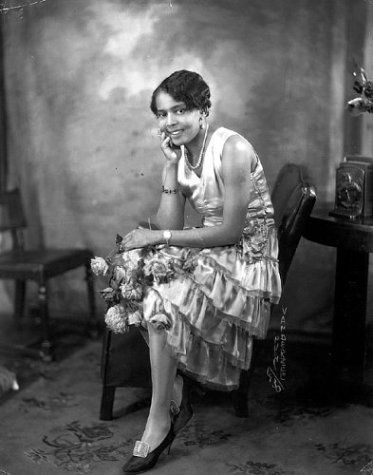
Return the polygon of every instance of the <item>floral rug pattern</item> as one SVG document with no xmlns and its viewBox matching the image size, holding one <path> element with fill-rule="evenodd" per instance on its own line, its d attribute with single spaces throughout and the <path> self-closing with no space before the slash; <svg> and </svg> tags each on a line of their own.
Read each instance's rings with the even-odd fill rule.
<svg viewBox="0 0 373 475">
<path fill-rule="evenodd" d="M 132 441 L 125 441 L 119 444 L 111 443 L 106 443 L 112 438 L 114 434 L 105 423 L 91 426 L 82 426 L 78 421 L 74 421 L 60 430 L 58 435 L 53 437 L 49 436 L 44 436 L 43 441 L 45 448 L 31 448 L 25 451 L 25 455 L 35 463 L 39 464 L 45 462 L 61 468 L 65 470 L 80 474 L 89 473 L 96 464 L 102 462 L 117 462 L 126 458 Z"/>
<path fill-rule="evenodd" d="M 340 443 L 333 443 L 328 445 L 320 444 L 316 444 L 315 448 L 334 464 L 343 464 L 351 467 L 351 470 L 354 470 L 354 473 L 358 472 L 363 467 L 369 464 L 373 459 L 373 445 L 363 444 L 348 445 Z"/>
<path fill-rule="evenodd" d="M 217 475 L 299 475 L 325 473 L 329 475 L 343 475 L 351 473 L 373 475 L 373 446 L 370 442 L 369 426 L 373 421 L 372 407 L 352 404 L 343 405 L 318 402 L 309 398 L 301 399 L 289 389 L 279 394 L 275 393 L 266 379 L 262 366 L 258 366 L 249 400 L 249 418 L 235 418 L 230 396 L 218 393 L 195 394 L 192 399 L 195 415 L 173 444 L 171 456 L 163 459 L 155 469 L 155 473 L 166 474 L 213 473 Z M 53 475 L 59 473 L 69 473 L 99 475 L 119 473 L 122 464 L 132 452 L 134 442 L 143 429 L 148 409 L 143 406 L 136 411 L 127 411 L 145 394 L 138 388 L 119 388 L 116 394 L 115 409 L 116 420 L 108 422 L 99 422 L 100 383 L 99 378 L 100 342 L 92 342 L 67 360 L 41 368 L 42 374 L 36 382 L 22 389 L 2 405 L 3 440 L 0 434 L 0 475 Z"/>
</svg>

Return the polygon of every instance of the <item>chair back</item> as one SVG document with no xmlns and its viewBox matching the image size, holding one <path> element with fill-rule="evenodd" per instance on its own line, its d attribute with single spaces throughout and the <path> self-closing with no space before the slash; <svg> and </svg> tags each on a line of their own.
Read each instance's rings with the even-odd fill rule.
<svg viewBox="0 0 373 475">
<path fill-rule="evenodd" d="M 274 217 L 278 231 L 279 251 L 279 268 L 283 284 L 285 283 L 291 263 L 302 234 L 305 224 L 313 209 L 316 199 L 316 193 L 315 188 L 304 180 L 302 167 L 295 164 L 286 164 L 280 171 L 278 176 L 271 196 L 274 209 Z"/>
<path fill-rule="evenodd" d="M 20 193 L 18 189 L 16 189 L 9 191 L 0 192 L 0 232 L 8 231 L 12 234 L 13 248 L 18 249 L 23 248 L 23 240 L 22 229 L 26 227 L 27 223 L 24 215 Z"/>
</svg>

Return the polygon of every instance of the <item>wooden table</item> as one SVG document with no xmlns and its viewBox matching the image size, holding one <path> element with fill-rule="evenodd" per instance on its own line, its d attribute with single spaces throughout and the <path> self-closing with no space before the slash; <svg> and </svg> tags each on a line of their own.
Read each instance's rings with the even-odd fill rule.
<svg viewBox="0 0 373 475">
<path fill-rule="evenodd" d="M 353 221 L 330 216 L 329 212 L 333 207 L 331 203 L 328 208 L 316 209 L 308 220 L 303 236 L 307 239 L 320 244 L 335 247 L 337 251 L 337 259 L 336 266 L 332 350 L 332 362 L 338 377 L 342 377 L 355 382 L 363 382 L 366 353 L 366 315 L 369 257 L 369 253 L 373 252 L 373 217 L 365 218 L 358 218 Z"/>
</svg>

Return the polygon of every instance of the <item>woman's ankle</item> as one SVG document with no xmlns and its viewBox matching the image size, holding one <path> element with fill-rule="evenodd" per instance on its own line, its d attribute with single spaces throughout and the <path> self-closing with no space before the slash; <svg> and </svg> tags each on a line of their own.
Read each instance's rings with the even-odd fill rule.
<svg viewBox="0 0 373 475">
<path fill-rule="evenodd" d="M 166 405 L 160 405 L 162 406 L 157 405 L 151 406 L 149 411 L 148 420 L 153 421 L 154 421 L 159 424 L 169 424 L 170 418 L 170 405 L 168 404 Z"/>
<path fill-rule="evenodd" d="M 170 416 L 166 417 L 161 417 L 158 415 L 153 415 L 149 414 L 144 432 L 141 440 L 151 444 L 155 441 L 158 441 L 163 439 L 170 429 L 171 424 L 171 420 Z"/>
</svg>

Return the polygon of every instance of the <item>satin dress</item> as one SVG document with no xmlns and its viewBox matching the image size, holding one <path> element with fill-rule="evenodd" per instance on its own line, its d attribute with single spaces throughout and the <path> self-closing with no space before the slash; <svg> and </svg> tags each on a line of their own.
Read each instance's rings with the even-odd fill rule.
<svg viewBox="0 0 373 475">
<path fill-rule="evenodd" d="M 223 390 L 232 390 L 238 387 L 241 369 L 248 369 L 251 361 L 254 338 L 265 339 L 270 319 L 271 304 L 278 303 L 281 295 L 281 283 L 278 266 L 278 243 L 269 190 L 260 160 L 252 148 L 256 168 L 251 173 L 250 195 L 244 229 L 240 240 L 236 245 L 200 249 L 165 246 L 158 250 L 159 257 L 185 263 L 188 258 L 193 258 L 194 264 L 192 271 L 182 272 L 168 283 L 155 283 L 146 290 L 143 302 L 142 324 L 151 323 L 165 328 L 167 336 L 167 348 L 178 361 L 179 368 L 194 379 L 212 388 Z M 200 178 L 190 167 L 183 151 L 178 166 L 178 183 L 183 193 L 197 212 L 202 215 L 202 225 L 206 227 L 217 226 L 222 223 L 225 192 L 221 160 L 224 145 L 227 139 L 237 133 L 221 126 L 213 134 L 207 147 Z"/>
</svg>

